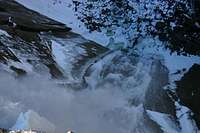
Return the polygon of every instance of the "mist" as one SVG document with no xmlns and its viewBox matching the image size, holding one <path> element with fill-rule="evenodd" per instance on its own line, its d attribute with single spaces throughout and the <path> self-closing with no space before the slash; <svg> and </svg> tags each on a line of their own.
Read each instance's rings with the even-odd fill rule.
<svg viewBox="0 0 200 133">
<path fill-rule="evenodd" d="M 17 78 L 10 74 L 6 73 L 0 73 L 0 127 L 11 128 L 15 123 L 20 113 L 28 111 L 30 109 L 36 112 L 41 116 L 45 118 L 56 126 L 56 132 L 59 133 L 65 132 L 69 128 L 73 130 L 77 133 L 109 133 L 113 132 L 118 133 L 129 132 L 140 119 L 143 109 L 141 106 L 135 107 L 128 107 L 126 99 L 123 96 L 119 89 L 114 89 L 111 85 L 104 86 L 104 89 L 96 89 L 92 90 L 83 87 L 81 91 L 74 91 L 68 88 L 58 86 L 56 82 L 47 76 L 31 75 L 21 78 Z"/>
</svg>

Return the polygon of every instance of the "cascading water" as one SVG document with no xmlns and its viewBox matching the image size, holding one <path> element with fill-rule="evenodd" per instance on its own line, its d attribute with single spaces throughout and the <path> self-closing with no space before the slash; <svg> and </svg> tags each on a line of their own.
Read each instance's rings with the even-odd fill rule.
<svg viewBox="0 0 200 133">
<path fill-rule="evenodd" d="M 1 118 L 5 120 L 0 124 L 10 129 L 21 112 L 25 112 L 28 110 L 32 110 L 38 113 L 40 115 L 37 115 L 31 111 L 20 118 L 29 119 L 27 115 L 42 116 L 43 118 L 38 118 L 39 121 L 45 119 L 51 123 L 51 127 L 55 127 L 55 131 L 51 132 L 65 132 L 68 127 L 76 131 L 74 132 L 89 133 L 158 133 L 165 131 L 167 133 L 178 133 L 180 130 L 175 121 L 175 109 L 174 104 L 167 95 L 163 88 L 168 82 L 168 72 L 163 63 L 162 57 L 150 54 L 142 55 L 135 53 L 129 54 L 119 50 L 115 51 L 108 51 L 96 58 L 96 59 L 85 64 L 88 67 L 81 67 L 79 71 L 82 73 L 73 74 L 73 68 L 71 67 L 67 68 L 67 64 L 62 67 L 68 77 L 66 80 L 59 81 L 50 79 L 48 75 L 40 75 L 33 73 L 19 79 L 15 79 L 12 75 L 5 73 L 1 74 L 0 81 L 0 86 L 1 90 L 0 97 L 1 97 L 0 102 L 1 108 L 0 112 Z M 65 48 L 66 40 L 53 38 L 52 45 L 56 45 L 60 51 L 75 47 L 75 45 L 67 45 Z M 25 122 L 29 122 L 30 126 L 40 130 L 44 127 L 48 127 L 48 126 L 40 124 L 40 128 L 35 126 L 30 121 L 37 121 L 36 117 L 29 121 L 22 120 Z M 63 59 L 69 63 L 68 57 L 75 57 L 73 53 L 71 54 L 65 54 Z M 60 83 L 66 84 L 65 83 L 73 82 L 71 86 L 62 86 Z M 75 84 L 73 85 L 74 81 L 79 83 L 78 90 Z M 15 129 L 17 129 L 18 125 L 14 125 Z M 56 59 L 56 51 L 54 55 Z M 76 76 L 80 77 L 78 80 Z M 156 112 L 163 112 L 157 114 Z M 74 86 L 76 89 L 74 92 Z"/>
<path fill-rule="evenodd" d="M 132 132 L 145 133 L 143 132 L 154 133 L 161 130 L 146 116 L 143 104 L 145 100 L 145 94 L 148 88 L 151 78 L 150 73 L 153 61 L 150 57 L 145 58 L 130 56 L 128 56 L 119 51 L 116 51 L 104 57 L 90 67 L 85 74 L 85 80 L 88 85 L 88 87 L 75 92 L 66 90 L 66 88 L 59 87 L 53 82 L 39 76 L 30 76 L 18 80 L 6 74 L 2 76 L 0 81 L 2 90 L 1 91 L 2 102 L 0 103 L 3 107 L 0 114 L 5 114 L 0 118 L 8 119 L 5 127 L 10 125 L 20 112 L 24 112 L 28 109 L 34 110 L 46 118 L 56 126 L 56 131 L 63 132 L 68 127 L 73 129 L 77 132 L 85 133 L 89 132 L 98 133 L 102 132 L 107 133 L 113 132 L 118 133 Z M 13 113 L 9 111 L 10 110 L 15 110 L 18 112 Z M 12 84 L 5 83 L 8 79 Z M 5 103 L 11 103 L 9 104 L 3 104 Z"/>
<path fill-rule="evenodd" d="M 29 10 L 12 1 L 8 1 L 0 0 L 1 4 L 1 12 L 0 16 L 4 18 L 12 16 L 16 19 L 16 26 L 9 27 L 9 23 L 1 25 L 0 36 L 1 55 L 0 72 L 0 126 L 4 128 L 16 130 L 21 129 L 35 129 L 49 133 L 64 133 L 69 128 L 78 133 L 160 133 L 164 132 L 168 133 L 196 133 L 197 130 L 188 114 L 189 110 L 171 101 L 163 87 L 168 84 L 168 70 L 171 67 L 182 68 L 170 62 L 168 69 L 164 66 L 164 60 L 159 54 L 155 42 L 156 38 L 138 39 L 138 47 L 146 47 L 138 49 L 138 53 L 128 53 L 118 50 L 112 51 L 92 41 L 87 40 L 79 35 L 69 31 L 71 29 L 60 23 L 56 22 Z M 70 26 L 76 25 L 81 28 L 77 19 L 68 20 L 70 17 L 74 18 L 72 12 L 67 8 L 65 3 L 59 3 L 62 5 L 51 5 L 52 0 L 38 1 L 17 0 L 29 7 L 53 18 L 62 21 Z M 105 35 L 85 32 L 81 32 L 81 34 L 96 41 L 100 40 L 106 45 Z M 115 49 L 123 48 L 121 43 L 116 42 L 111 40 L 109 46 Z M 141 50 L 150 52 L 156 50 L 155 54 L 150 54 L 139 52 Z M 48 10 L 37 7 L 45 6 L 47 1 Z M 154 46 L 151 50 L 149 44 Z M 173 58 L 171 55 L 167 62 Z M 161 53 L 164 57 L 166 52 Z M 174 62 L 181 60 L 175 59 Z M 61 79 L 52 79 L 54 78 L 63 78 Z M 11 24 L 15 25 L 15 21 Z M 62 7 L 62 12 L 59 12 Z M 64 15 L 62 19 L 59 18 Z"/>
<path fill-rule="evenodd" d="M 162 61 L 157 57 L 152 55 L 148 55 L 143 57 L 137 56 L 137 54 L 133 55 L 128 55 L 120 51 L 116 51 L 102 59 L 91 67 L 88 71 L 89 75 L 85 77 L 90 89 L 95 90 L 99 89 L 109 91 L 113 94 L 113 96 L 117 94 L 116 101 L 120 99 L 119 103 L 114 105 L 111 109 L 104 112 L 107 121 L 108 121 L 118 125 L 122 130 L 117 132 L 143 133 L 152 133 L 161 132 L 158 126 L 149 119 L 146 113 L 145 106 L 147 94 L 148 89 L 152 89 L 149 84 L 154 80 L 151 79 L 152 74 L 159 76 L 156 72 L 152 72 L 156 68 L 151 68 L 154 67 L 164 67 L 162 64 L 155 63 L 156 60 Z M 160 81 L 155 81 L 159 82 L 163 80 L 168 80 L 160 77 Z M 165 98 L 157 96 L 160 98 L 161 102 Z M 163 69 L 162 70 L 167 76 L 167 72 Z M 151 103 L 155 102 L 153 97 Z M 158 94 L 154 95 L 160 95 L 158 90 Z M 169 100 L 168 98 L 164 100 Z M 152 87 L 157 87 L 155 86 L 151 86 Z"/>
</svg>

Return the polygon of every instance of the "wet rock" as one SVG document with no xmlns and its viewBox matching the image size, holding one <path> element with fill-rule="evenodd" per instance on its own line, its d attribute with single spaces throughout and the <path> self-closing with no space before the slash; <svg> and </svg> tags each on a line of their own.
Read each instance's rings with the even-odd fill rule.
<svg viewBox="0 0 200 133">
<path fill-rule="evenodd" d="M 176 81 L 177 89 L 176 88 L 177 94 L 180 99 L 181 104 L 185 105 L 186 106 L 192 110 L 194 114 L 194 116 L 193 116 L 198 126 L 199 129 L 200 127 L 200 81 L 199 83 L 200 75 L 200 65 L 198 64 L 194 64 L 184 76 L 182 77 L 180 81 Z"/>
</svg>

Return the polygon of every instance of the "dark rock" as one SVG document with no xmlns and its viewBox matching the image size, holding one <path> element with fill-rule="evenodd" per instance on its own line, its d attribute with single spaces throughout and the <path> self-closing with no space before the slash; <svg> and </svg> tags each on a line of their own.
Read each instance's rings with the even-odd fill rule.
<svg viewBox="0 0 200 133">
<path fill-rule="evenodd" d="M 36 12 L 30 10 L 24 7 L 13 0 L 3 1 L 5 0 L 0 0 L 0 28 L 8 32 L 12 37 L 1 36 L 0 41 L 0 61 L 5 64 L 10 60 L 20 62 L 21 55 L 27 60 L 31 60 L 30 64 L 37 67 L 37 64 L 42 64 L 46 65 L 49 70 L 50 74 L 55 78 L 63 77 L 62 72 L 59 67 L 54 60 L 52 56 L 51 49 L 49 39 L 45 38 L 45 39 L 40 37 L 40 32 L 49 32 L 49 31 L 58 33 L 61 32 L 67 32 L 72 29 L 67 27 L 64 24 L 57 22 L 42 15 Z M 23 75 L 27 73 L 25 71 L 14 66 L 11 66 L 10 69 L 14 71 L 19 75 Z"/>
<path fill-rule="evenodd" d="M 72 43 L 75 44 L 65 48 L 73 49 L 80 48 L 86 51 L 86 54 L 70 51 L 72 56 L 76 58 L 76 63 L 72 64 L 73 68 L 72 73 L 77 73 L 76 77 L 81 77 L 80 74 L 84 65 L 88 64 L 90 60 L 96 58 L 99 54 L 103 53 L 108 50 L 108 49 L 94 42 L 87 40 L 80 35 L 75 33 L 71 32 L 71 28 L 65 26 L 66 25 L 46 17 L 34 11 L 30 10 L 23 6 L 13 0 L 0 0 L 0 29 L 5 31 L 11 36 L 0 35 L 0 63 L 6 64 L 10 62 L 27 63 L 31 65 L 34 71 L 37 70 L 38 66 L 46 66 L 45 70 L 50 73 L 53 78 L 65 78 L 65 73 L 63 69 L 57 63 L 53 54 L 52 47 L 52 40 L 57 40 L 58 44 L 61 39 L 64 46 Z M 19 70 L 18 67 L 13 65 L 9 68 L 16 72 L 16 73 L 20 75 L 25 73 L 24 70 Z M 81 41 L 75 41 L 79 39 Z"/>
<path fill-rule="evenodd" d="M 0 62 L 7 63 L 5 62 L 9 60 L 9 59 L 17 62 L 21 62 L 20 61 L 10 49 L 2 43 L 1 44 L 1 39 L 0 42 Z"/>
<path fill-rule="evenodd" d="M 44 16 L 36 12 L 30 10 L 24 7 L 16 2 L 12 0 L 6 0 L 8 1 L 0 0 L 0 9 L 1 7 L 0 14 L 0 24 L 9 25 L 9 18 L 12 18 L 12 22 L 16 24 L 17 25 L 13 28 L 20 30 L 32 32 L 40 32 L 45 31 L 43 32 L 54 31 L 62 32 L 65 31 L 69 31 L 72 29 L 70 28 L 65 26 L 65 24 L 60 23 Z M 6 14 L 5 12 L 6 10 Z"/>
<path fill-rule="evenodd" d="M 49 71 L 53 78 L 64 78 L 64 76 L 62 72 L 56 64 L 47 64 L 47 66 L 49 69 Z"/>
<path fill-rule="evenodd" d="M 22 76 L 26 74 L 26 71 L 22 69 L 18 68 L 14 66 L 10 66 L 10 69 L 14 71 L 20 76 Z"/>
<path fill-rule="evenodd" d="M 177 89 L 176 88 L 177 94 L 180 99 L 181 104 L 185 105 L 186 106 L 192 110 L 194 114 L 194 118 L 199 128 L 200 128 L 200 65 L 198 64 L 194 64 L 189 70 L 181 79 L 180 81 L 176 81 Z"/>
<path fill-rule="evenodd" d="M 175 117 L 176 116 L 176 112 L 175 108 L 174 103 L 168 95 L 166 91 L 163 87 L 167 85 L 168 83 L 168 69 L 162 64 L 160 60 L 155 60 L 152 67 L 151 73 L 152 81 L 151 81 L 145 96 L 145 104 L 144 104 L 146 109 L 155 111 L 164 113 L 169 114 Z"/>
<path fill-rule="evenodd" d="M 20 62 L 18 55 L 25 56 L 28 60 L 32 60 L 31 62 L 33 66 L 39 63 L 45 64 L 49 69 L 51 75 L 56 78 L 63 77 L 62 72 L 59 67 L 53 59 L 50 47 L 51 44 L 47 41 L 49 39 L 40 38 L 40 32 L 49 32 L 49 31 L 58 33 L 60 32 L 64 32 L 66 33 L 72 29 L 67 27 L 66 28 L 65 24 L 59 23 L 36 12 L 30 10 L 19 4 L 13 0 L 3 1 L 5 0 L 0 0 L 0 28 L 8 32 L 13 37 L 11 38 L 2 36 L 0 39 L 0 61 L 3 63 L 7 63 L 8 60 L 12 60 L 15 61 Z M 10 69 L 14 71 L 19 75 L 23 75 L 27 72 L 14 66 L 11 66 Z M 31 58 L 35 58 L 37 60 L 33 61 Z"/>
</svg>

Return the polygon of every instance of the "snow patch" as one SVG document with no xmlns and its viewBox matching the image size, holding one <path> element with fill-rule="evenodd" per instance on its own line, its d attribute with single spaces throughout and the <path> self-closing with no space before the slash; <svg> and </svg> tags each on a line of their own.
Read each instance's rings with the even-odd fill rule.
<svg viewBox="0 0 200 133">
<path fill-rule="evenodd" d="M 174 119 L 173 121 L 170 117 L 170 115 L 166 114 L 153 111 L 147 110 L 147 113 L 151 119 L 157 123 L 159 126 L 160 124 L 161 129 L 166 133 L 179 133 L 179 130 L 176 125 L 174 121 Z"/>
</svg>

